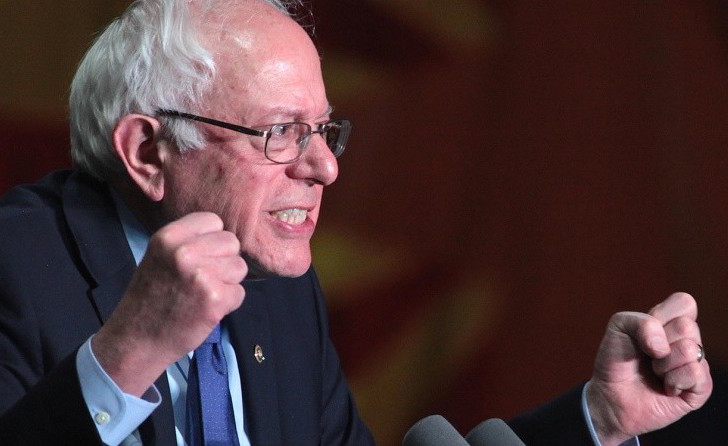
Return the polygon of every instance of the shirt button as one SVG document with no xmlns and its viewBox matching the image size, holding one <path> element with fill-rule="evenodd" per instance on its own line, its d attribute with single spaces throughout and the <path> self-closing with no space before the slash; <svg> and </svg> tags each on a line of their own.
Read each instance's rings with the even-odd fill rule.
<svg viewBox="0 0 728 446">
<path fill-rule="evenodd" d="M 98 413 L 97 413 L 94 418 L 97 424 L 102 425 L 102 426 L 107 424 L 110 420 L 110 416 L 107 412 L 103 411 Z"/>
</svg>

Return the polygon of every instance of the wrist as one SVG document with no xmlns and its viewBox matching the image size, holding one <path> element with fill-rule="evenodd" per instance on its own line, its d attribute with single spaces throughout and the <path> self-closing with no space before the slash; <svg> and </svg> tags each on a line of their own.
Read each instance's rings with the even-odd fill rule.
<svg viewBox="0 0 728 446">
<path fill-rule="evenodd" d="M 602 446 L 617 446 L 634 437 L 627 434 L 622 431 L 615 412 L 618 408 L 613 407 L 607 402 L 610 401 L 599 386 L 591 381 L 586 384 L 585 388 L 586 412 L 590 419 L 591 426 L 596 437 L 597 445 Z"/>
<path fill-rule="evenodd" d="M 91 338 L 90 349 L 98 364 L 114 383 L 125 393 L 140 398 L 152 386 L 154 382 L 166 369 L 166 364 L 159 361 L 159 356 L 139 354 L 143 349 L 137 344 L 132 348 L 126 348 L 128 343 L 115 339 L 108 339 L 103 335 L 107 334 L 102 330 Z"/>
</svg>

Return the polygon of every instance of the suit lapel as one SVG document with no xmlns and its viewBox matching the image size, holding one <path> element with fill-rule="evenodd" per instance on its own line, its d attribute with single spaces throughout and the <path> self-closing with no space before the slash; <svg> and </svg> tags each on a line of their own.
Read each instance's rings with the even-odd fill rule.
<svg viewBox="0 0 728 446">
<path fill-rule="evenodd" d="M 106 321 L 115 308 L 136 267 L 113 203 L 106 185 L 92 179 L 86 175 L 74 172 L 64 187 L 63 195 L 64 211 L 69 228 L 75 240 L 80 258 L 85 266 L 90 283 L 93 301 L 102 322 Z"/>
<path fill-rule="evenodd" d="M 278 391 L 276 380 L 275 364 L 276 360 L 266 305 L 266 299 L 270 297 L 263 294 L 259 287 L 264 282 L 251 282 L 247 281 L 243 283 L 246 295 L 242 306 L 227 317 L 231 343 L 235 351 L 240 371 L 243 394 L 246 431 L 251 443 L 257 445 L 278 445 L 282 442 L 279 422 Z"/>
<path fill-rule="evenodd" d="M 116 307 L 136 268 L 134 260 L 107 186 L 79 172 L 74 172 L 64 186 L 63 195 L 64 211 L 67 223 L 75 240 L 80 258 L 86 268 L 93 303 L 102 324 L 106 321 Z M 166 372 L 155 383 L 162 396 L 162 403 L 139 428 L 145 446 L 175 444 L 174 416 Z"/>
</svg>

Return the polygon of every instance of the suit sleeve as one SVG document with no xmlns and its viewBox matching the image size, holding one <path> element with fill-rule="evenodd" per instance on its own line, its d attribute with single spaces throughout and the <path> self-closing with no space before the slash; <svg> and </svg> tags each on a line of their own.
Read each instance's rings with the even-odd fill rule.
<svg viewBox="0 0 728 446">
<path fill-rule="evenodd" d="M 322 404 L 322 433 L 321 444 L 328 445 L 365 446 L 374 445 L 374 441 L 368 429 L 360 418 L 356 405 L 343 373 L 336 350 L 329 336 L 328 316 L 318 281 L 314 273 L 311 273 L 315 291 L 319 314 L 322 349 L 323 353 L 322 358 L 323 387 Z"/>
<path fill-rule="evenodd" d="M 31 311 L 16 298 L 3 294 L 0 299 L 0 444 L 7 445 L 87 444 L 92 445 L 101 443 L 82 397 L 80 386 L 77 376 L 74 352 L 48 371 L 44 370 L 42 350 L 38 332 L 33 330 L 36 325 Z"/>
<path fill-rule="evenodd" d="M 584 418 L 581 403 L 582 385 L 546 405 L 522 415 L 507 422 L 510 426 L 526 445 L 533 446 L 560 444 L 594 446 Z"/>
<path fill-rule="evenodd" d="M 50 444 L 61 445 L 98 445 L 102 444 L 82 397 L 75 366 L 75 358 L 71 356 L 59 364 L 52 372 L 45 376 L 11 407 L 0 416 L 0 445 L 15 446 L 46 445 Z"/>
<path fill-rule="evenodd" d="M 82 397 L 75 362 L 75 350 L 70 349 L 60 361 L 47 359 L 56 353 L 44 348 L 43 336 L 32 299 L 25 293 L 28 271 L 18 270 L 17 262 L 8 261 L 8 254 L 0 255 L 0 283 L 0 444 L 10 446 L 18 445 L 79 444 L 93 445 L 101 443 Z M 59 308 L 57 313 L 45 316 L 62 320 L 64 310 Z"/>
</svg>

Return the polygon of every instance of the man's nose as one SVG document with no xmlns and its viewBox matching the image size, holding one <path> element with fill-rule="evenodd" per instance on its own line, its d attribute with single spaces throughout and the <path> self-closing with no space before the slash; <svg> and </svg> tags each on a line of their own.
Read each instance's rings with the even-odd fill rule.
<svg viewBox="0 0 728 446">
<path fill-rule="evenodd" d="M 327 145 L 325 139 L 325 135 L 318 133 L 310 134 L 307 146 L 300 158 L 290 166 L 290 174 L 298 178 L 309 179 L 326 186 L 332 184 L 336 179 L 338 175 L 338 162 L 332 151 Z"/>
</svg>

